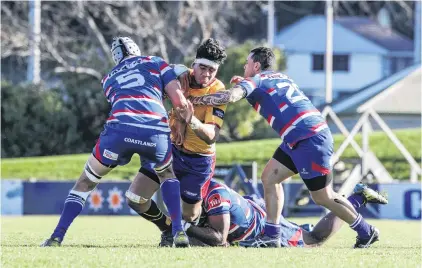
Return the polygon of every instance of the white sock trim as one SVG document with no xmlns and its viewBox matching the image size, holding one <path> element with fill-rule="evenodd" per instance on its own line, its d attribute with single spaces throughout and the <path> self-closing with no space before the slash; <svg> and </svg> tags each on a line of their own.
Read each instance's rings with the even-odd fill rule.
<svg viewBox="0 0 422 268">
<path fill-rule="evenodd" d="M 68 193 L 71 194 L 73 194 L 79 196 L 85 200 L 86 201 L 88 197 L 92 191 L 92 190 L 87 192 L 83 192 L 72 190 Z"/>
<path fill-rule="evenodd" d="M 350 225 L 351 228 L 354 228 L 361 222 L 362 218 L 361 214 L 358 214 L 358 216 L 355 221 L 351 224 Z"/>
<path fill-rule="evenodd" d="M 172 179 L 168 179 L 161 183 L 161 185 L 166 182 L 168 181 L 169 182 L 179 182 L 180 184 L 180 181 L 176 178 L 170 178 Z"/>
</svg>

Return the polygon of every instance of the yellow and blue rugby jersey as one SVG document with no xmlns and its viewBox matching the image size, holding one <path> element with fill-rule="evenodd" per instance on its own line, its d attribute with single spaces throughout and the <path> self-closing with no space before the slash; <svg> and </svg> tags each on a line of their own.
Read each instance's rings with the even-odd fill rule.
<svg viewBox="0 0 422 268">
<path fill-rule="evenodd" d="M 212 124 L 216 125 L 220 128 L 222 127 L 224 118 L 224 114 L 226 110 L 227 105 L 223 105 L 219 106 L 194 106 L 194 113 L 195 117 L 199 119 L 203 123 L 208 124 Z M 215 144 L 209 145 L 206 142 L 199 138 L 189 126 L 187 126 L 185 135 L 185 139 L 183 144 L 183 148 L 191 152 L 206 155 L 215 153 Z M 220 80 L 216 79 L 207 86 L 208 87 L 196 89 L 190 88 L 189 91 L 189 96 L 202 96 L 207 94 L 211 94 L 217 92 L 221 90 L 226 90 L 224 85 Z M 170 124 L 174 124 L 175 116 L 173 113 L 170 119 Z M 192 73 L 192 70 L 189 71 Z"/>
</svg>

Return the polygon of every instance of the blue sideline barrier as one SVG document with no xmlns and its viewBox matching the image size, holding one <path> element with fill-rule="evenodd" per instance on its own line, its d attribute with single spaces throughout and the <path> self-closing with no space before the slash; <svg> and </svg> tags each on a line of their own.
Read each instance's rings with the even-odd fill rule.
<svg viewBox="0 0 422 268">
<path fill-rule="evenodd" d="M 31 182 L 23 182 L 19 180 L 2 180 L 1 201 L 2 215 L 11 215 L 60 214 L 63 208 L 63 203 L 74 182 L 53 182 L 49 181 Z M 396 184 L 385 184 L 371 185 L 375 190 L 388 192 L 389 198 L 389 204 L 384 206 L 378 206 L 370 205 L 361 212 L 364 216 L 370 218 L 410 220 L 421 220 L 421 191 L 420 184 L 402 183 Z M 88 199 L 82 214 L 89 215 L 132 215 L 134 214 L 127 205 L 124 196 L 125 191 L 128 189 L 130 182 L 126 181 L 124 182 L 107 182 L 101 183 Z M 287 208 L 293 204 L 298 193 L 303 187 L 303 183 L 288 183 L 283 185 L 286 199 L 284 215 L 289 216 L 319 216 L 324 212 L 321 208 L 313 204 L 311 199 L 308 205 L 300 206 L 296 206 L 296 211 Z M 259 197 L 263 195 L 262 185 L 258 183 L 255 187 L 250 180 L 240 179 L 235 183 L 235 188 L 242 193 L 247 194 L 255 194 Z"/>
</svg>

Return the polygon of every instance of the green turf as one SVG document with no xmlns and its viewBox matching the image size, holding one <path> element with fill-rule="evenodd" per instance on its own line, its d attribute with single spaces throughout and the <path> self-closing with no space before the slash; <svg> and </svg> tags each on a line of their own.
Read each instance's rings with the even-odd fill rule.
<svg viewBox="0 0 422 268">
<path fill-rule="evenodd" d="M 352 249 L 355 233 L 345 226 L 321 248 L 308 249 L 298 248 L 264 249 L 220 248 L 161 249 L 156 247 L 159 241 L 159 232 L 153 225 L 138 217 L 123 216 L 105 217 L 98 217 L 88 216 L 77 218 L 69 231 L 66 239 L 61 248 L 41 248 L 37 246 L 48 237 L 58 220 L 58 216 L 26 216 L 24 217 L 2 217 L 2 256 L 1 267 L 142 267 L 294 267 L 401 267 L 420 267 L 421 261 L 421 223 L 416 221 L 404 221 L 368 220 L 379 228 L 381 232 L 381 240 L 373 245 L 370 249 Z M 317 219 L 297 219 L 298 223 L 311 222 L 315 223 Z"/>
<path fill-rule="evenodd" d="M 88 155 L 86 154 L 73 155 L 8 159 L 2 159 L 1 168 L 2 175 L 1 178 L 11 178 L 28 179 L 32 178 L 56 180 L 73 180 L 79 177 Z M 270 139 L 266 140 L 257 140 L 241 142 L 223 143 L 217 144 L 217 164 L 230 164 L 234 162 L 246 162 L 257 161 L 261 172 L 266 163 L 280 143 L 280 139 Z M 383 162 L 389 171 L 395 179 L 409 179 L 410 168 L 398 150 L 384 133 L 377 132 L 370 136 L 370 147 Z M 421 129 L 415 129 L 413 130 L 403 130 L 394 132 L 417 161 L 421 159 Z M 105 177 L 105 179 L 120 179 L 124 178 L 128 179 L 132 178 L 139 168 L 139 158 L 136 154 L 127 166 L 117 168 Z M 345 152 L 343 158 L 348 158 L 358 156 L 350 145 Z M 335 147 L 338 148 L 344 139 L 343 136 L 335 135 Z M 361 138 L 359 135 L 356 140 L 361 144 Z"/>
</svg>

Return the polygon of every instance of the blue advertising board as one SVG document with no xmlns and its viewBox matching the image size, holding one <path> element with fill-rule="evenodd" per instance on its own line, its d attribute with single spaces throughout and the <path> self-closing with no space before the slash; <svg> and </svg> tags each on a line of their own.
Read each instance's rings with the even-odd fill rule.
<svg viewBox="0 0 422 268">
<path fill-rule="evenodd" d="M 389 203 L 387 206 L 380 206 L 380 213 L 379 218 L 387 219 L 410 220 L 421 220 L 421 184 L 407 183 L 399 183 L 395 184 L 379 184 L 379 190 L 388 193 Z"/>
<path fill-rule="evenodd" d="M 34 182 L 36 183 L 24 182 L 24 206 L 23 213 L 27 215 L 30 214 L 60 214 L 63 208 L 65 200 L 70 190 L 73 186 L 75 182 Z M 81 214 L 90 215 L 131 215 L 130 209 L 126 204 L 124 195 L 130 184 L 130 182 L 105 182 L 99 184 L 96 188 L 90 195 L 86 201 L 85 206 Z"/>
<path fill-rule="evenodd" d="M 63 208 L 65 200 L 70 190 L 73 186 L 75 182 L 53 182 L 49 181 L 31 182 L 23 182 L 19 180 L 2 180 L 1 198 L 2 204 L 2 215 L 31 215 L 60 214 Z M 365 217 L 372 218 L 406 220 L 421 220 L 421 185 L 409 183 L 397 183 L 395 184 L 374 184 L 369 186 L 376 190 L 387 193 L 389 198 L 389 204 L 380 206 L 369 204 L 359 212 Z M 86 201 L 82 214 L 87 215 L 134 215 L 136 213 L 128 207 L 124 195 L 130 184 L 129 180 L 124 182 L 104 182 L 99 184 Z M 314 204 L 312 199 L 308 198 L 307 204 L 298 205 L 298 198 L 306 195 L 306 189 L 303 188 L 303 183 L 287 183 L 283 186 L 285 194 L 285 203 L 283 213 L 286 217 L 317 216 L 321 216 L 324 212 L 323 208 Z M 237 190 L 245 194 L 254 194 L 249 191 L 256 192 L 256 196 L 263 196 L 263 192 L 262 185 L 258 183 L 257 187 L 252 187 L 247 188 L 237 187 Z"/>
</svg>

